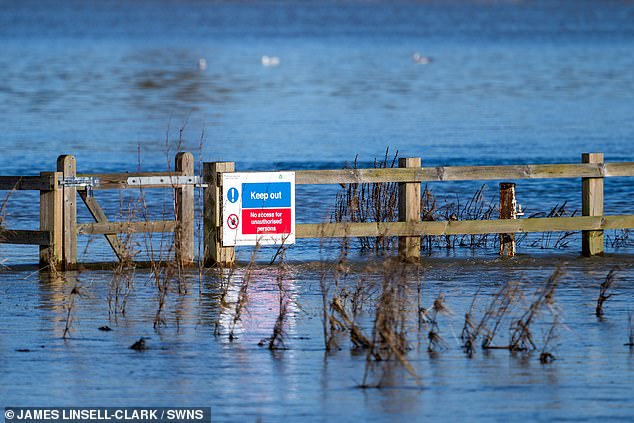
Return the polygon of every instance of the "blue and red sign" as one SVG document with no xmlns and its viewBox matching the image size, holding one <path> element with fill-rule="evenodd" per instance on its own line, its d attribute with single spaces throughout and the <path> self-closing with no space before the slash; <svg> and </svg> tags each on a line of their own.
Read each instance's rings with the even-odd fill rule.
<svg viewBox="0 0 634 423">
<path fill-rule="evenodd" d="M 271 183 L 242 183 L 242 233 L 251 235 L 266 234 L 290 234 L 291 230 L 291 182 L 273 182 Z"/>
<path fill-rule="evenodd" d="M 295 176 L 293 172 L 267 172 L 265 173 L 231 173 L 223 174 L 223 185 L 225 194 L 223 204 L 223 215 L 228 216 L 223 226 L 223 246 L 244 245 L 294 243 L 295 222 L 294 213 Z"/>
</svg>

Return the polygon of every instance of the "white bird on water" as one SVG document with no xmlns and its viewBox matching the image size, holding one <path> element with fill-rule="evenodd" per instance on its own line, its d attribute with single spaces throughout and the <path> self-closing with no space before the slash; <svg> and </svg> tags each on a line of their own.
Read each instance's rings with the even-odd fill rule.
<svg viewBox="0 0 634 423">
<path fill-rule="evenodd" d="M 261 62 L 263 66 L 278 66 L 280 63 L 280 58 L 276 56 L 269 56 L 265 55 L 261 57 Z"/>
<path fill-rule="evenodd" d="M 199 58 L 198 61 L 198 69 L 202 71 L 206 70 L 207 68 L 207 60 L 204 58 Z"/>
<path fill-rule="evenodd" d="M 412 61 L 416 64 L 428 64 L 432 62 L 432 61 L 431 57 L 425 56 L 418 52 L 416 52 L 412 54 Z"/>
</svg>

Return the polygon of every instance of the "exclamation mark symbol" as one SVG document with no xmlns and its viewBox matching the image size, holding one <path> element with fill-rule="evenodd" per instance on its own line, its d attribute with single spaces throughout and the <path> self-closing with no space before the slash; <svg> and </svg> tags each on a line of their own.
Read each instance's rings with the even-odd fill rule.
<svg viewBox="0 0 634 423">
<path fill-rule="evenodd" d="M 233 187 L 229 189 L 227 194 L 229 202 L 234 203 L 238 200 L 238 195 L 239 197 L 238 190 L 234 187 Z"/>
</svg>

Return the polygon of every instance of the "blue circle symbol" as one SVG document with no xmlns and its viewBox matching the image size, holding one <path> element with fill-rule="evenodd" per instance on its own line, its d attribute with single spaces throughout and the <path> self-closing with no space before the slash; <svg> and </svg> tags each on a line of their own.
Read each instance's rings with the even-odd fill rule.
<svg viewBox="0 0 634 423">
<path fill-rule="evenodd" d="M 227 195 L 229 202 L 234 203 L 238 200 L 239 196 L 239 194 L 238 190 L 234 187 L 233 187 L 228 190 Z"/>
</svg>

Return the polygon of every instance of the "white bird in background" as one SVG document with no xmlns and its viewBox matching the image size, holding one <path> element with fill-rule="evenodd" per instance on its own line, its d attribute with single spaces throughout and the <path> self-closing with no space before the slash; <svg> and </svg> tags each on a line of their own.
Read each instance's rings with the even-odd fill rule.
<svg viewBox="0 0 634 423">
<path fill-rule="evenodd" d="M 207 60 L 204 58 L 199 58 L 198 61 L 197 65 L 199 70 L 203 71 L 207 69 Z"/>
<path fill-rule="evenodd" d="M 416 64 L 428 64 L 432 62 L 432 61 L 431 57 L 425 56 L 418 52 L 416 52 L 412 54 L 412 61 Z"/>
<path fill-rule="evenodd" d="M 269 56 L 265 55 L 261 57 L 261 62 L 263 66 L 278 66 L 280 63 L 280 58 L 276 56 Z"/>
</svg>

